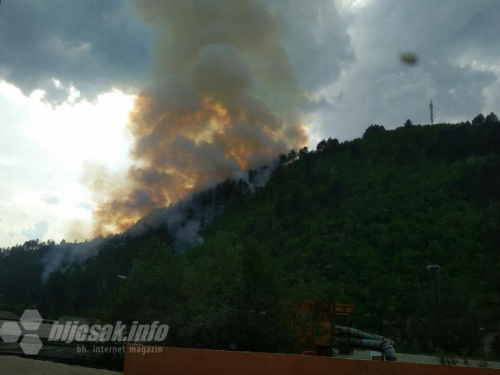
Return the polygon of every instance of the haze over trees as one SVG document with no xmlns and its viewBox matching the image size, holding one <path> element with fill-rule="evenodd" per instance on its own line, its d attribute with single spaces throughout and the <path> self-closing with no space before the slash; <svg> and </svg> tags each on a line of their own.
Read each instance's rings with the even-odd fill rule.
<svg viewBox="0 0 500 375">
<path fill-rule="evenodd" d="M 22 311 L 27 306 L 37 305 L 45 318 L 56 318 L 62 314 L 90 316 L 106 320 L 161 319 L 170 325 L 168 345 L 239 350 L 286 351 L 290 338 L 286 318 L 288 302 L 303 299 L 330 300 L 355 303 L 359 306 L 352 318 L 352 327 L 369 330 L 394 338 L 398 351 L 433 353 L 439 345 L 432 276 L 427 270 L 427 264 L 440 264 L 437 280 L 441 317 L 441 348 L 447 351 L 479 356 L 483 349 L 481 327 L 498 335 L 500 319 L 500 147 L 500 124 L 495 114 L 479 115 L 470 123 L 423 126 L 406 122 L 403 127 L 388 132 L 382 125 L 371 125 L 361 139 L 341 143 L 335 139 L 322 140 L 315 150 L 303 149 L 279 156 L 279 163 L 266 186 L 252 192 L 246 180 L 230 180 L 196 197 L 201 209 L 214 214 L 215 219 L 203 230 L 204 244 L 185 252 L 174 252 L 168 230 L 162 226 L 135 236 L 113 236 L 103 240 L 96 255 L 80 262 L 64 264 L 42 283 L 43 258 L 60 245 L 33 241 L 2 251 L 0 258 L 0 310 Z M 500 357 L 500 347 L 495 345 L 496 355 Z"/>
</svg>

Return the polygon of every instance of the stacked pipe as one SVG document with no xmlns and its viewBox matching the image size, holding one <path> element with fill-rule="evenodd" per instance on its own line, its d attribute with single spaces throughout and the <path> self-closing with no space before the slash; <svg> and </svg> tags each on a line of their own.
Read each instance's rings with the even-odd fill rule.
<svg viewBox="0 0 500 375">
<path fill-rule="evenodd" d="M 335 325 L 335 339 L 339 342 L 346 344 L 353 348 L 368 349 L 382 352 L 387 361 L 396 361 L 397 359 L 395 350 L 393 346 L 393 341 L 382 336 L 343 326 Z"/>
</svg>

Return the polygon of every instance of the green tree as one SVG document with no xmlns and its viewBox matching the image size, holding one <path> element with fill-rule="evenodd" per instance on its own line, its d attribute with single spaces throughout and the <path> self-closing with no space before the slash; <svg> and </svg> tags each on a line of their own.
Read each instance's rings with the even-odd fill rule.
<svg viewBox="0 0 500 375">
<path fill-rule="evenodd" d="M 181 324 L 183 312 L 181 286 L 185 268 L 185 261 L 181 254 L 174 254 L 169 245 L 156 237 L 151 239 L 144 244 L 133 263 L 132 270 L 128 278 L 122 281 L 116 299 L 112 301 L 111 319 L 136 319 L 163 320 L 173 328 L 172 333 Z"/>
<path fill-rule="evenodd" d="M 484 123 L 489 125 L 496 124 L 500 121 L 499 120 L 496 114 L 492 112 L 487 116 L 485 117 Z"/>
<path fill-rule="evenodd" d="M 480 113 L 472 120 L 472 125 L 482 125 L 484 123 L 485 119 L 484 115 Z"/>
<path fill-rule="evenodd" d="M 363 135 L 363 139 L 366 139 L 371 136 L 377 134 L 381 134 L 379 133 L 385 132 L 385 128 L 383 125 L 373 124 L 372 123 L 366 130 Z"/>
</svg>

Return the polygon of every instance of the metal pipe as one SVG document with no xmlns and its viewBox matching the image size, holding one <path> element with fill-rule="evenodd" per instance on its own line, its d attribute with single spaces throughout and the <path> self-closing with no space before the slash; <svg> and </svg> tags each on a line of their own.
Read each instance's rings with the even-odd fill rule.
<svg viewBox="0 0 500 375">
<path fill-rule="evenodd" d="M 337 325 L 334 326 L 335 331 L 334 331 L 336 335 L 344 335 L 353 336 L 357 338 L 361 338 L 371 340 L 385 341 L 393 344 L 395 343 L 391 340 L 385 337 L 356 329 L 349 327 Z"/>
<path fill-rule="evenodd" d="M 380 340 L 359 339 L 353 338 L 339 337 L 334 338 L 342 343 L 346 343 L 355 348 L 375 350 L 382 352 L 384 356 L 387 361 L 396 361 L 397 359 L 396 352 L 392 344 L 386 341 Z"/>
</svg>

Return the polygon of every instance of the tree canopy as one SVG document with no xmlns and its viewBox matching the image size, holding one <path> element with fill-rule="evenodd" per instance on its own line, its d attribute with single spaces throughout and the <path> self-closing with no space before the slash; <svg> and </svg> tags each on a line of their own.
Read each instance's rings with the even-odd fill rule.
<svg viewBox="0 0 500 375">
<path fill-rule="evenodd" d="M 0 258 L 0 309 L 19 312 L 27 306 L 38 304 L 45 318 L 56 317 L 62 313 L 98 317 L 102 319 L 161 319 L 171 326 L 167 344 L 211 348 L 268 351 L 287 351 L 290 336 L 286 316 L 289 301 L 309 299 L 356 303 L 358 307 L 350 322 L 353 327 L 370 330 L 393 338 L 400 351 L 433 352 L 440 341 L 443 350 L 481 354 L 483 334 L 479 327 L 495 333 L 500 322 L 500 126 L 492 115 L 487 121 L 429 126 L 412 125 L 387 132 L 381 125 L 370 125 L 362 139 L 341 143 L 335 139 L 322 140 L 315 150 L 304 149 L 281 156 L 279 165 L 265 187 L 257 188 L 253 194 L 246 180 L 230 180 L 196 198 L 204 210 L 213 210 L 215 219 L 203 229 L 204 244 L 183 253 L 174 252 L 167 228 L 161 226 L 137 236 L 112 236 L 101 242 L 95 255 L 81 261 L 65 264 L 42 281 L 43 261 L 49 252 L 62 250 L 58 244 L 33 241 L 2 251 Z M 439 264 L 441 268 L 436 275 L 441 315 L 441 341 L 438 337 L 432 274 L 427 269 L 428 264 Z M 116 275 L 127 275 L 124 281 Z"/>
</svg>

